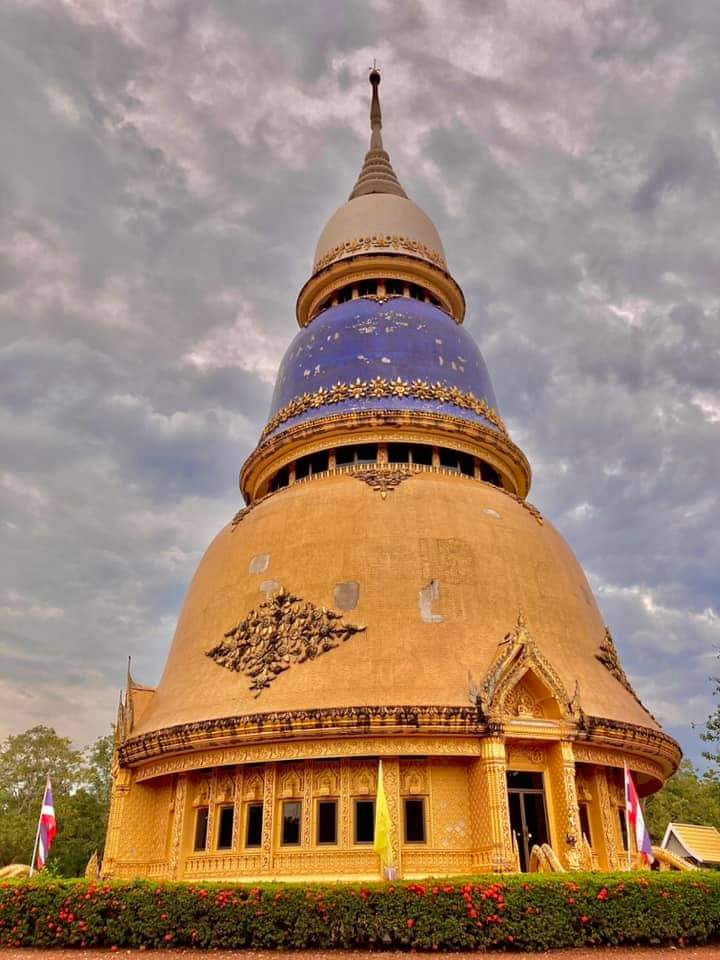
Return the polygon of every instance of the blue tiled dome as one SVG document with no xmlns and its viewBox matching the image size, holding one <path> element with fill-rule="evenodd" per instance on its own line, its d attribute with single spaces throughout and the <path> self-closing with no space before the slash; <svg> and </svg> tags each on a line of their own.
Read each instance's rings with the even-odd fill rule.
<svg viewBox="0 0 720 960">
<path fill-rule="evenodd" d="M 367 384 L 373 380 L 415 382 L 454 388 L 497 410 L 495 397 L 485 362 L 472 336 L 449 316 L 432 304 L 407 298 L 395 297 L 383 303 L 368 299 L 351 300 L 326 310 L 299 332 L 289 347 L 281 364 L 271 405 L 270 421 L 299 397 L 331 389 L 338 382 Z M 342 412 L 378 409 L 446 413 L 488 426 L 494 425 L 467 401 L 458 404 L 447 398 L 408 396 L 367 396 L 326 402 L 321 395 L 318 404 L 303 410 L 277 424 L 273 433 L 295 424 Z"/>
</svg>

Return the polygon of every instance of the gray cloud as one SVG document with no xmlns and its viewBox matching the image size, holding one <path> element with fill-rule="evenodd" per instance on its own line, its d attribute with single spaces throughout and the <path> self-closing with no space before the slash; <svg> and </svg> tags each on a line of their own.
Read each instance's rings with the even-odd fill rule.
<svg viewBox="0 0 720 960">
<path fill-rule="evenodd" d="M 366 68 L 376 56 L 383 67 L 386 141 L 405 189 L 434 218 L 469 305 L 467 323 L 485 351 L 503 414 L 535 468 L 533 499 L 568 538 L 588 572 L 630 673 L 649 705 L 694 756 L 700 748 L 689 723 L 709 712 L 713 646 L 720 642 L 716 478 L 720 472 L 719 313 L 720 237 L 720 65 L 715 52 L 720 9 L 712 0 L 522 4 L 511 2 L 197 2 L 116 4 L 115 0 L 17 0 L 4 5 L 0 32 L 3 148 L 0 158 L 0 584 L 0 734 L 43 720 L 83 741 L 110 722 L 127 652 L 146 681 L 157 680 L 186 584 L 212 535 L 238 507 L 237 470 L 263 428 L 275 367 L 294 332 L 294 304 L 322 225 L 351 189 L 367 142 Z"/>
</svg>

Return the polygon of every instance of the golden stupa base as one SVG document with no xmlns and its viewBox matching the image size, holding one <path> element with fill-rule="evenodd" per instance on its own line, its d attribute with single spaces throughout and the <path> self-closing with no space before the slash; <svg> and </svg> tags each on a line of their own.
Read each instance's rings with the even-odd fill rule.
<svg viewBox="0 0 720 960">
<path fill-rule="evenodd" d="M 191 881 L 332 880 L 379 880 L 379 860 L 369 843 L 356 838 L 356 803 L 374 800 L 377 786 L 378 757 L 382 757 L 386 792 L 394 826 L 394 847 L 399 878 L 444 877 L 534 869 L 529 853 L 536 842 L 550 844 L 563 870 L 622 869 L 629 865 L 624 836 L 623 760 L 645 773 L 650 782 L 664 777 L 662 766 L 651 759 L 568 740 L 508 740 L 501 736 L 465 737 L 401 736 L 258 743 L 162 758 L 117 771 L 103 875 Z M 422 801 L 425 840 L 412 843 L 405 838 L 405 802 Z M 336 804 L 336 842 L 318 843 L 318 804 L 330 801 Z M 283 803 L 300 803 L 299 843 L 284 844 L 281 833 Z M 520 807 L 531 800 L 535 816 L 544 814 L 543 836 L 524 834 Z M 249 810 L 262 804 L 262 833 L 248 846 Z M 541 783 L 541 792 L 512 790 L 512 778 L 524 774 L 539 774 L 530 782 Z M 232 837 L 220 838 L 220 811 L 232 808 Z M 198 849 L 198 817 L 206 821 L 203 849 Z"/>
</svg>

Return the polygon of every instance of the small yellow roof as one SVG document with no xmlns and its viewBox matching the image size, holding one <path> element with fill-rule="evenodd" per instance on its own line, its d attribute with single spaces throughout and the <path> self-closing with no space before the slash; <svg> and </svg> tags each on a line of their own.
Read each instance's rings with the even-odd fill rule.
<svg viewBox="0 0 720 960">
<path fill-rule="evenodd" d="M 665 847 L 672 832 L 686 850 L 689 855 L 700 862 L 720 863 L 720 832 L 713 826 L 676 823 L 671 822 L 668 826 L 662 846 Z"/>
</svg>

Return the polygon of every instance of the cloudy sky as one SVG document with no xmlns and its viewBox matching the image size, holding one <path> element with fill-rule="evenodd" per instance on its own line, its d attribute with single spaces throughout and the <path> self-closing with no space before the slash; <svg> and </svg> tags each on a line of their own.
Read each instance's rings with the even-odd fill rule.
<svg viewBox="0 0 720 960">
<path fill-rule="evenodd" d="M 0 571 L 0 737 L 43 721 L 82 743 L 109 729 L 129 653 L 140 681 L 158 680 L 185 588 L 210 538 L 240 506 L 236 474 L 263 426 L 277 365 L 295 330 L 294 301 L 309 271 L 317 234 L 351 189 L 368 142 L 368 67 L 376 57 L 383 70 L 384 137 L 405 190 L 434 218 L 469 306 L 467 324 L 485 351 L 504 418 L 534 466 L 533 500 L 569 540 L 586 568 L 631 677 L 645 702 L 693 757 L 701 751 L 691 721 L 703 721 L 713 704 L 708 676 L 719 640 L 720 331 L 720 4 L 715 0 L 466 0 L 213 0 L 3 0 L 0 4 Z"/>
</svg>

